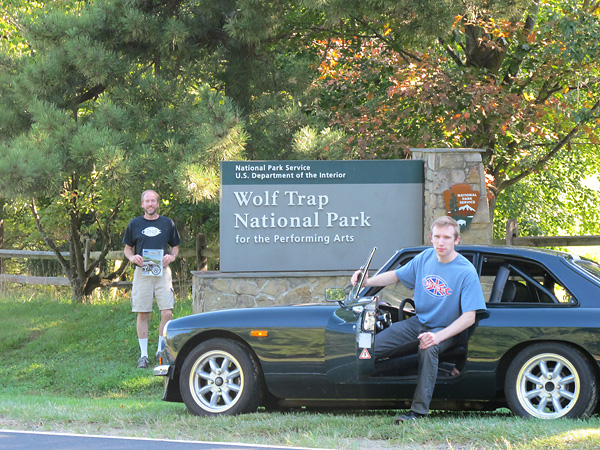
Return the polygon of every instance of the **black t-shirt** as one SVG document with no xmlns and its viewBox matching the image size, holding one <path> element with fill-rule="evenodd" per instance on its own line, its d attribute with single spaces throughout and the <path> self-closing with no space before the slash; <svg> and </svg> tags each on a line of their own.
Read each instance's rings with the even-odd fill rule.
<svg viewBox="0 0 600 450">
<path fill-rule="evenodd" d="M 171 247 L 178 246 L 181 240 L 173 220 L 164 216 L 160 216 L 155 220 L 149 220 L 144 218 L 144 216 L 140 216 L 131 220 L 126 230 L 122 242 L 130 247 L 134 248 L 135 254 L 142 255 L 143 249 L 162 249 L 165 255 L 169 253 Z"/>
</svg>

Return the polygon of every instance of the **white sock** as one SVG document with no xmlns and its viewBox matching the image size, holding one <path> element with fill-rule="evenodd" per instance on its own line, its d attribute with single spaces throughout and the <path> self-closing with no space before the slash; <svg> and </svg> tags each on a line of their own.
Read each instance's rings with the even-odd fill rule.
<svg viewBox="0 0 600 450">
<path fill-rule="evenodd" d="M 163 336 L 159 336 L 158 338 L 157 353 L 156 351 L 157 356 L 159 352 L 163 348 L 166 341 L 165 337 Z"/>
<path fill-rule="evenodd" d="M 141 338 L 137 340 L 139 340 L 139 344 L 141 355 L 140 357 L 148 357 L 148 338 Z"/>
</svg>

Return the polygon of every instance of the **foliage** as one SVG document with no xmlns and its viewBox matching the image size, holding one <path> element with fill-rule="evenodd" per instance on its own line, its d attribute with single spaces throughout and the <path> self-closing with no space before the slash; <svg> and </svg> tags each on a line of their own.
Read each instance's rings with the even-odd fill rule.
<svg viewBox="0 0 600 450">
<path fill-rule="evenodd" d="M 590 153 L 573 151 L 568 148 L 557 160 L 534 177 L 529 177 L 506 189 L 499 198 L 494 221 L 494 228 L 497 238 L 504 238 L 506 220 L 519 217 L 519 235 L 524 236 L 573 235 L 598 235 L 599 212 L 595 206 L 598 200 L 597 187 L 588 183 L 588 172 L 597 169 L 594 161 L 581 161 L 578 157 L 585 155 L 591 157 Z"/>
<path fill-rule="evenodd" d="M 488 1 L 328 0 L 233 0 L 220 2 L 191 0 L 41 1 L 3 0 L 0 48 L 0 197 L 28 208 L 48 247 L 78 254 L 83 241 L 89 236 L 104 250 L 117 248 L 126 222 L 139 211 L 136 199 L 144 188 L 154 188 L 164 195 L 163 213 L 175 215 L 190 240 L 199 229 L 217 236 L 218 163 L 227 159 L 286 159 L 405 158 L 413 147 L 476 147 L 484 149 L 489 194 L 496 223 L 511 216 L 523 218 L 522 230 L 544 230 L 593 232 L 600 209 L 596 191 L 580 189 L 582 180 L 597 171 L 599 21 L 597 4 L 581 0 L 492 0 Z M 72 281 L 75 300 L 119 274 L 82 270 L 81 258 L 60 261 Z M 556 204 L 572 226 L 551 218 L 556 214 L 539 214 L 537 192 Z M 582 201 L 588 202 L 588 220 L 573 210 Z M 24 226 L 8 221 L 14 234 Z M 535 197 L 530 206 L 516 200 Z"/>
<path fill-rule="evenodd" d="M 582 231 L 592 231 L 593 223 L 575 212 L 576 201 L 586 199 L 594 217 L 600 213 L 597 193 L 589 190 L 580 191 L 581 180 L 597 170 L 599 113 L 600 95 L 598 58 L 600 50 L 600 24 L 597 4 L 565 0 L 514 4 L 510 15 L 490 8 L 503 2 L 487 2 L 474 9 L 465 8 L 437 36 L 437 42 L 427 41 L 420 45 L 414 43 L 410 52 L 399 48 L 403 29 L 395 26 L 394 20 L 370 22 L 373 32 L 365 37 L 329 39 L 321 43 L 324 59 L 320 69 L 325 92 L 323 109 L 333 114 L 332 123 L 344 128 L 350 137 L 346 150 L 351 157 L 370 158 L 403 157 L 412 147 L 473 147 L 483 149 L 493 215 L 496 198 L 504 191 L 535 174 L 513 192 L 530 192 L 530 196 L 541 189 L 569 210 L 569 215 Z M 529 206 L 522 203 L 511 207 L 515 217 L 529 216 L 535 221 L 536 203 Z M 546 229 L 556 229 L 557 222 L 543 220 Z M 500 204 L 503 208 L 510 203 L 511 193 Z M 504 209 L 499 217 L 505 218 L 509 211 Z M 560 200 L 561 195 L 571 201 Z"/>
<path fill-rule="evenodd" d="M 240 159 L 246 138 L 242 123 L 231 100 L 198 81 L 202 67 L 197 62 L 204 50 L 191 35 L 202 16 L 180 16 L 180 11 L 149 2 L 117 1 L 109 4 L 64 2 L 64 9 L 54 3 L 40 9 L 16 8 L 7 12 L 5 24 L 12 25 L 19 33 L 2 55 L 0 78 L 0 193 L 6 197 L 27 204 L 47 245 L 54 250 L 72 286 L 74 300 L 80 300 L 97 286 L 121 273 L 96 274 L 96 269 L 102 267 L 104 256 L 113 247 L 131 215 L 122 212 L 136 211 L 140 191 L 151 188 L 195 201 L 217 198 L 219 160 Z M 89 268 L 83 268 L 82 241 L 90 236 L 101 246 L 102 256 Z M 59 251 L 65 247 L 70 251 L 71 259 L 61 258 Z M 29 51 L 18 51 L 25 45 Z"/>
<path fill-rule="evenodd" d="M 313 83 L 321 56 L 313 42 L 331 32 L 330 17 L 326 15 L 321 7 L 307 8 L 302 2 L 254 0 L 238 0 L 235 4 L 237 12 L 226 14 L 228 21 L 224 29 L 230 38 L 244 43 L 236 48 L 243 51 L 243 66 L 230 66 L 220 74 L 216 72 L 213 76 L 216 86 L 225 92 L 242 108 L 246 120 L 249 137 L 246 148 L 247 159 L 335 159 L 344 157 L 341 130 L 329 127 L 329 119 L 315 113 L 320 97 L 320 88 Z M 218 54 L 231 63 L 233 55 Z"/>
</svg>

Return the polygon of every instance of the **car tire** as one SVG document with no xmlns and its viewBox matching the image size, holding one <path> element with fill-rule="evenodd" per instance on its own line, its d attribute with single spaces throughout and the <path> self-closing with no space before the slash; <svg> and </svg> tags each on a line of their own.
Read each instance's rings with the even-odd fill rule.
<svg viewBox="0 0 600 450">
<path fill-rule="evenodd" d="M 216 338 L 204 342 L 197 346 L 185 359 L 180 376 L 180 389 L 184 403 L 192 414 L 205 416 L 232 415 L 256 411 L 261 400 L 261 385 L 258 364 L 247 349 L 239 343 L 229 339 Z"/>
<path fill-rule="evenodd" d="M 598 388 L 596 378 L 592 368 L 583 354 L 575 348 L 560 343 L 540 343 L 531 346 L 518 353 L 508 368 L 505 384 L 505 393 L 507 402 L 513 413 L 519 416 L 546 419 L 553 419 L 562 417 L 577 418 L 589 417 L 594 411 L 598 398 Z"/>
</svg>

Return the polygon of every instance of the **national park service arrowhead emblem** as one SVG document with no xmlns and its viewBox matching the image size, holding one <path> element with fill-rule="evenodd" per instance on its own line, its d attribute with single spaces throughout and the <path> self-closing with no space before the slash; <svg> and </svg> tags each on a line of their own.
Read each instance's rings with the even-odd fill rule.
<svg viewBox="0 0 600 450">
<path fill-rule="evenodd" d="M 473 190 L 469 184 L 464 183 L 451 186 L 449 190 L 444 191 L 444 198 L 447 214 L 451 217 L 455 219 L 460 226 L 462 231 L 468 227 L 477 210 L 479 202 L 479 193 Z"/>
</svg>

